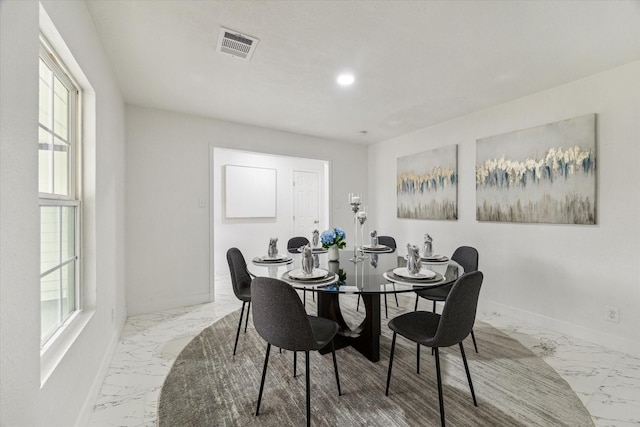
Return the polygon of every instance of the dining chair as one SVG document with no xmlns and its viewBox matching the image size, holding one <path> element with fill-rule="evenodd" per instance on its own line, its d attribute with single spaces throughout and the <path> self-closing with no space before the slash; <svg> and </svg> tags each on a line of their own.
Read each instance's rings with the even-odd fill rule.
<svg viewBox="0 0 640 427">
<path fill-rule="evenodd" d="M 479 270 L 478 269 L 479 257 L 478 251 L 474 248 L 469 246 L 461 246 L 456 249 L 451 257 L 451 259 L 461 265 L 465 273 Z M 436 302 L 444 302 L 446 299 L 452 285 L 416 291 L 416 298 L 414 310 L 417 311 L 419 298 L 422 298 L 433 301 L 433 312 L 436 312 Z M 476 353 L 478 353 L 478 349 L 475 337 L 472 329 L 471 334 L 474 347 Z"/>
<path fill-rule="evenodd" d="M 301 247 L 306 245 L 310 243 L 308 239 L 305 237 L 300 236 L 296 236 L 289 239 L 287 243 L 287 251 L 290 253 L 299 253 L 298 250 Z"/>
<path fill-rule="evenodd" d="M 339 328 L 337 323 L 328 319 L 307 315 L 298 295 L 292 287 L 281 280 L 267 277 L 256 277 L 252 284 L 251 291 L 253 306 L 252 311 L 255 329 L 258 333 L 267 343 L 266 352 L 256 411 L 258 417 L 266 375 L 271 345 L 293 351 L 295 356 L 297 351 L 305 351 L 306 381 L 306 404 L 307 426 L 310 426 L 310 384 L 309 351 L 314 350 L 319 350 L 329 345 L 331 349 L 338 392 L 341 396 L 340 383 L 333 339 Z M 295 357 L 294 358 L 294 376 L 295 374 Z"/>
<path fill-rule="evenodd" d="M 245 325 L 245 333 L 246 333 L 251 303 L 251 291 L 252 275 L 248 271 L 244 257 L 239 249 L 232 247 L 227 252 L 227 259 L 231 276 L 232 286 L 235 296 L 242 301 L 242 307 L 234 347 L 233 354 L 235 357 L 242 322 L 244 313 L 245 305 L 248 303 Z"/>
<path fill-rule="evenodd" d="M 387 246 L 394 251 L 397 249 L 396 241 L 393 237 L 389 236 L 378 236 L 378 244 Z M 384 295 L 385 311 L 385 315 L 388 319 L 388 314 L 387 295 L 385 292 Z M 397 298 L 397 293 L 394 292 L 394 295 L 396 302 L 397 307 L 399 307 L 398 296 Z M 357 311 L 359 311 L 359 306 L 361 298 L 359 294 L 357 302 Z M 395 291 L 395 284 L 392 285 Z"/>
<path fill-rule="evenodd" d="M 445 427 L 445 416 L 440 365 L 439 348 L 452 346 L 458 344 L 460 349 L 474 405 L 478 406 L 475 395 L 463 344 L 463 340 L 471 333 L 475 319 L 480 289 L 483 281 L 483 274 L 479 270 L 464 274 L 456 280 L 447 296 L 442 315 L 433 312 L 417 311 L 406 313 L 391 320 L 388 324 L 393 333 L 385 395 L 389 396 L 389 391 L 396 339 L 398 334 L 420 345 L 430 346 L 434 351 L 436 364 L 436 369 L 441 425 Z M 419 364 L 419 352 L 417 362 Z"/>
<path fill-rule="evenodd" d="M 301 236 L 297 236 L 289 239 L 287 243 L 287 251 L 293 254 L 297 254 L 299 253 L 298 249 L 303 246 L 308 244 L 311 242 L 305 237 Z M 306 290 L 303 290 L 303 302 L 306 307 Z M 312 292 L 312 297 L 315 302 L 315 293 Z"/>
</svg>

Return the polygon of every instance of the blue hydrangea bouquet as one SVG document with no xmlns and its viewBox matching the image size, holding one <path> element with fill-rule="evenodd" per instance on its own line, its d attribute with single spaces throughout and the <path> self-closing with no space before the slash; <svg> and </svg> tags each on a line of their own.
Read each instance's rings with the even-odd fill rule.
<svg viewBox="0 0 640 427">
<path fill-rule="evenodd" d="M 335 227 L 335 228 L 323 231 L 320 237 L 322 247 L 327 248 L 336 247 L 340 249 L 345 248 L 346 244 L 346 234 L 341 228 Z"/>
</svg>

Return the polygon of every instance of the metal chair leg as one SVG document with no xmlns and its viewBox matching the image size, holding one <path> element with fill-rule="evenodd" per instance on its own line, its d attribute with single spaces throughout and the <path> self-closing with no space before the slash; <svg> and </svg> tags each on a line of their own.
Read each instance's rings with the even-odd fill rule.
<svg viewBox="0 0 640 427">
<path fill-rule="evenodd" d="M 394 354 L 396 339 L 397 334 L 398 333 L 394 332 L 392 340 L 392 344 L 390 354 L 388 373 L 387 380 L 385 395 L 388 396 L 389 392 L 390 382 L 392 369 Z"/>
<path fill-rule="evenodd" d="M 250 300 L 248 303 L 247 312 L 245 323 L 245 327 L 244 331 L 246 334 L 247 328 L 249 317 L 251 304 Z"/>
<path fill-rule="evenodd" d="M 359 306 L 361 297 L 360 293 L 358 296 L 357 305 L 356 311 L 359 311 Z"/>
<path fill-rule="evenodd" d="M 395 283 L 392 284 L 394 291 L 394 295 L 396 302 L 397 307 L 399 307 L 399 304 L 397 294 L 395 291 L 396 291 Z"/>
<path fill-rule="evenodd" d="M 436 313 L 436 301 L 433 301 L 433 307 L 432 312 L 435 313 Z"/>
<path fill-rule="evenodd" d="M 297 353 L 295 350 L 293 353 L 293 364 L 294 370 L 293 377 L 295 378 L 297 374 Z"/>
<path fill-rule="evenodd" d="M 474 406 L 478 406 L 477 403 L 473 387 L 469 369 L 465 354 L 464 349 L 462 342 L 460 342 L 459 345 L 464 364 L 467 377 L 470 389 L 474 404 Z"/>
<path fill-rule="evenodd" d="M 234 347 L 233 354 L 235 357 L 238 342 L 239 336 L 243 318 L 244 312 L 244 310 L 246 302 L 243 301 L 241 312 L 241 313 L 237 330 L 237 332 Z"/>
<path fill-rule="evenodd" d="M 437 380 L 438 388 L 439 405 L 440 409 L 441 423 L 441 427 L 445 427 L 445 417 L 443 397 L 442 386 L 439 355 L 439 350 L 436 346 L 434 349 L 436 361 Z"/>
<path fill-rule="evenodd" d="M 263 370 L 260 388 L 259 390 L 259 394 L 256 412 L 255 416 L 259 416 L 259 410 L 263 391 L 266 375 L 271 345 L 269 342 L 267 346 L 266 352 Z"/>
<path fill-rule="evenodd" d="M 387 293 L 385 293 L 384 296 L 385 310 L 385 314 L 386 318 L 388 318 L 388 314 L 387 297 Z"/>
<path fill-rule="evenodd" d="M 417 311 L 418 305 L 419 297 L 416 293 L 416 299 L 415 304 L 414 311 Z"/>
<path fill-rule="evenodd" d="M 472 328 L 471 333 L 471 335 L 473 343 L 475 350 L 476 353 L 478 353 L 478 348 L 476 342 L 475 336 Z"/>
<path fill-rule="evenodd" d="M 417 374 L 420 374 L 420 347 L 421 347 L 419 343 L 417 343 L 417 361 L 416 365 L 417 369 Z"/>
<path fill-rule="evenodd" d="M 305 351 L 306 385 L 306 401 L 307 423 L 307 427 L 310 427 L 310 415 L 311 417 L 310 408 L 310 380 L 309 357 L 309 351 Z"/>
<path fill-rule="evenodd" d="M 333 357 L 334 368 L 336 379 L 338 391 L 339 396 L 341 396 L 341 390 L 339 378 L 337 362 L 336 358 L 334 344 L 332 339 L 331 344 L 331 349 Z"/>
<path fill-rule="evenodd" d="M 303 290 L 303 304 L 306 308 L 306 290 Z"/>
</svg>

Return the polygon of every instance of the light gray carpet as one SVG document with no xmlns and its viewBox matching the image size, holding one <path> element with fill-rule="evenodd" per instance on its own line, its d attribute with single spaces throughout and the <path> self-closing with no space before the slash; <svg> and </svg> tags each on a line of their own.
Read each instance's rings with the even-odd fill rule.
<svg viewBox="0 0 640 427">
<path fill-rule="evenodd" d="M 249 321 L 249 330 L 241 335 L 236 356 L 231 357 L 239 314 L 238 310 L 205 329 L 187 345 L 175 362 L 163 385 L 158 407 L 159 427 L 204 426 L 297 426 L 306 424 L 304 354 L 298 354 L 298 376 L 294 379 L 292 353 L 272 348 L 260 415 L 254 417 L 266 346 Z M 488 324 L 477 322 L 474 329 L 480 352 L 475 354 L 470 337 L 464 343 L 479 407 L 473 406 L 458 346 L 440 350 L 446 418 L 448 426 L 593 426 L 592 420 L 584 406 L 566 382 L 542 360 L 520 344 Z M 416 374 L 416 345 L 398 336 L 389 397 L 384 395 L 391 339 L 382 307 L 381 361 L 373 364 L 351 348 L 339 349 L 337 355 L 343 396 L 338 396 L 330 354 L 311 353 L 311 388 L 312 424 L 316 426 L 440 426 L 435 363 L 429 348 L 422 347 L 420 376 Z M 400 313 L 392 297 L 388 300 L 390 318 Z M 354 322 L 363 315 L 353 310 L 345 310 Z M 315 314 L 315 307 L 308 297 L 307 311 Z M 355 307 L 355 299 L 344 304 Z"/>
</svg>

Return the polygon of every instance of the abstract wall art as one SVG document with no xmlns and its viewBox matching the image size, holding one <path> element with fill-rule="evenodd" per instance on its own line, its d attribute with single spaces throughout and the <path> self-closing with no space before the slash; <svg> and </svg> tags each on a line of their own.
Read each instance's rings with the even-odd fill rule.
<svg viewBox="0 0 640 427">
<path fill-rule="evenodd" d="M 397 158 L 397 218 L 406 218 L 438 220 L 457 220 L 457 183 L 458 179 L 457 164 L 457 144 L 412 155 Z"/>
<path fill-rule="evenodd" d="M 477 140 L 476 153 L 476 218 L 480 221 L 569 224 L 596 224 L 596 114 L 583 116 L 510 133 Z"/>
</svg>

